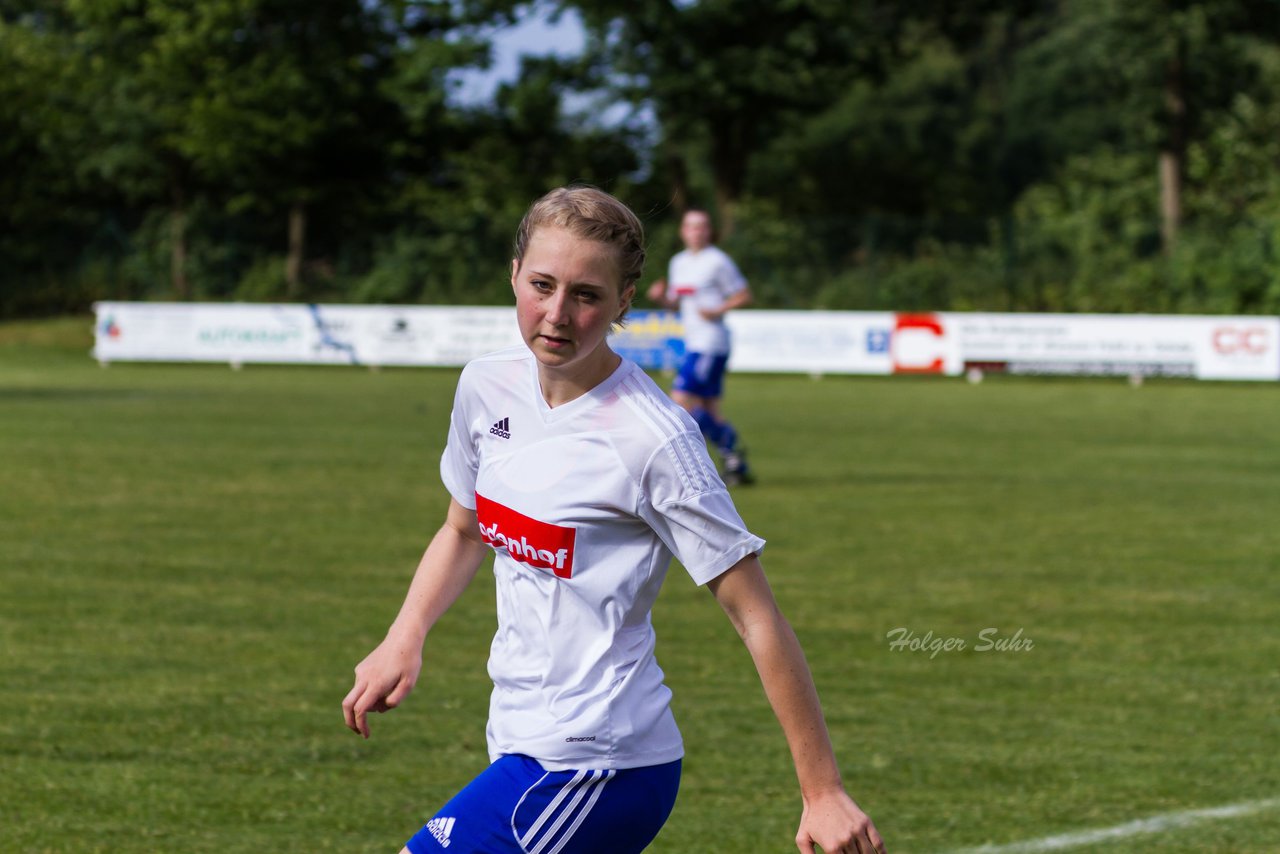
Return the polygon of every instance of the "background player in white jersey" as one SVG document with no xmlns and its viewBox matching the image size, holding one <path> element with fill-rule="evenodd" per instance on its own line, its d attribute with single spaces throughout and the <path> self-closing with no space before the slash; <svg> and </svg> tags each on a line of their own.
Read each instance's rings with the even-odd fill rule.
<svg viewBox="0 0 1280 854">
<path fill-rule="evenodd" d="M 693 207 L 683 214 L 679 235 L 686 248 L 671 258 L 667 278 L 653 282 L 647 293 L 650 300 L 669 308 L 678 308 L 684 330 L 685 355 L 673 384 L 672 398 L 693 416 L 703 434 L 721 454 L 727 484 L 752 482 L 744 451 L 738 445 L 738 432 L 720 412 L 724 376 L 731 349 L 730 333 L 723 319 L 727 313 L 750 303 L 752 296 L 745 278 L 731 258 L 713 243 L 713 228 L 708 211 Z"/>
<path fill-rule="evenodd" d="M 498 623 L 488 665 L 494 682 L 487 733 L 491 764 L 406 843 L 410 853 L 621 854 L 641 851 L 655 837 L 674 805 L 683 747 L 657 661 L 650 613 L 673 555 L 714 595 L 744 639 L 792 751 L 804 804 L 796 842 L 801 851 L 884 852 L 877 829 L 844 790 L 811 676 L 793 631 L 778 610 L 757 556 L 765 542 L 748 531 L 709 459 L 698 426 L 636 366 L 611 351 L 606 336 L 627 311 L 644 261 L 643 232 L 635 215 L 613 197 L 592 187 L 554 190 L 530 207 L 518 233 L 512 271 L 518 324 L 526 345 L 475 360 L 463 369 L 440 473 L 452 499 L 444 524 L 428 546 L 387 637 L 356 668 L 355 684 L 342 703 L 346 725 L 368 738 L 368 713 L 386 711 L 404 701 L 420 674 L 424 636 L 473 579 L 484 557 L 493 551 Z"/>
</svg>

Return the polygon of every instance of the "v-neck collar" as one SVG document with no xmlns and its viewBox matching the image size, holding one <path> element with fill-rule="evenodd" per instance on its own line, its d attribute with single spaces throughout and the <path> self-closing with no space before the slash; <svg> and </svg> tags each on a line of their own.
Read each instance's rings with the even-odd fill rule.
<svg viewBox="0 0 1280 854">
<path fill-rule="evenodd" d="M 536 407 L 545 424 L 560 420 L 595 405 L 610 393 L 629 372 L 631 363 L 623 356 L 613 372 L 598 384 L 572 400 L 555 407 L 549 406 L 543 393 L 538 373 L 538 359 L 534 357 L 529 360 L 529 375 Z"/>
</svg>

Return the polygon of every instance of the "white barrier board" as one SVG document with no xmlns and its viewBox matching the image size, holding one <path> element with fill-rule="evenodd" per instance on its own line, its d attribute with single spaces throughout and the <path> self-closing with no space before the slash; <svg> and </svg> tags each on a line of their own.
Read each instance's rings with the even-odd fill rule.
<svg viewBox="0 0 1280 854">
<path fill-rule="evenodd" d="M 96 305 L 97 318 L 94 357 L 102 362 L 140 360 L 222 362 L 234 364 L 270 362 L 404 366 L 458 366 L 483 353 L 521 343 L 513 310 L 493 308 L 401 306 L 213 304 L 102 302 Z"/>
<path fill-rule="evenodd" d="M 948 331 L 955 337 L 966 366 L 1033 374 L 1148 375 L 1192 377 L 1201 379 L 1280 380 L 1280 317 L 1216 316 L 946 313 Z"/>
<path fill-rule="evenodd" d="M 743 310 L 728 315 L 734 343 L 731 367 L 738 371 L 873 374 L 912 373 L 959 374 L 969 367 L 1018 373 L 1185 376 L 1206 379 L 1280 380 L 1280 317 L 1246 317 L 957 313 L 823 312 Z M 131 360 L 415 366 L 460 366 L 476 356 L 521 343 L 514 312 L 510 307 L 466 307 L 98 302 L 94 355 L 102 363 Z M 680 320 L 670 312 L 633 310 L 627 327 L 610 338 L 612 347 L 648 368 L 675 368 L 683 354 Z"/>
<path fill-rule="evenodd" d="M 732 339 L 731 370 L 758 372 L 784 372 L 888 374 L 893 370 L 890 339 L 895 317 L 890 313 L 805 312 L 785 311 L 744 311 L 731 312 L 727 317 Z"/>
</svg>

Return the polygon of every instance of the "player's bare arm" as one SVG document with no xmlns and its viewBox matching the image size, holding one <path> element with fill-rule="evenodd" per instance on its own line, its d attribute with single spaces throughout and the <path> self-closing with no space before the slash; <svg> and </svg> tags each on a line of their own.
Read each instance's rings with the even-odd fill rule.
<svg viewBox="0 0 1280 854">
<path fill-rule="evenodd" d="M 725 316 L 729 311 L 749 305 L 753 300 L 753 296 L 749 288 L 744 288 L 726 298 L 720 307 L 716 309 L 701 309 L 700 313 L 707 320 L 715 321 Z"/>
<path fill-rule="evenodd" d="M 746 644 L 760 676 L 767 697 L 785 733 L 795 766 L 804 806 L 795 842 L 800 851 L 813 854 L 816 844 L 825 852 L 885 853 L 883 842 L 873 823 L 844 790 L 813 680 L 802 650 L 792 628 L 781 613 L 758 559 L 752 554 L 707 585 Z"/>
<path fill-rule="evenodd" d="M 342 704 L 346 726 L 365 737 L 369 737 L 368 712 L 386 712 L 398 706 L 414 687 L 421 669 L 423 643 L 431 627 L 469 585 L 488 551 L 480 536 L 476 513 L 451 500 L 446 520 L 425 551 L 400 611 L 384 639 L 355 669 L 355 683 Z"/>
<path fill-rule="evenodd" d="M 675 307 L 677 304 L 675 300 L 671 299 L 668 293 L 668 286 L 666 278 L 660 278 L 652 283 L 646 291 L 646 295 L 649 300 L 662 307 L 670 309 Z"/>
</svg>

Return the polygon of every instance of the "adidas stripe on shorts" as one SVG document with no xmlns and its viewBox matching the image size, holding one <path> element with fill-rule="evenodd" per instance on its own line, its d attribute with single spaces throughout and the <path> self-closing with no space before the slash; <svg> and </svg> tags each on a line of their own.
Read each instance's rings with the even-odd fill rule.
<svg viewBox="0 0 1280 854">
<path fill-rule="evenodd" d="M 631 769 L 548 771 L 527 755 L 507 755 L 500 757 L 452 799 L 406 844 L 413 854 L 518 854 L 627 854 L 641 851 L 654 839 L 673 808 L 680 779 L 681 761 Z"/>
</svg>

